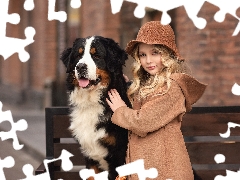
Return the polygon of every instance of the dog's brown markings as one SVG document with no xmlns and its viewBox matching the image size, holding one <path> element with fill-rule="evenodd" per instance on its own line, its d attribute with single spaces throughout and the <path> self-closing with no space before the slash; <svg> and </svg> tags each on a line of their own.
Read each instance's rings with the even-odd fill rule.
<svg viewBox="0 0 240 180">
<path fill-rule="evenodd" d="M 86 180 L 94 180 L 94 177 L 90 177 Z"/>
<path fill-rule="evenodd" d="M 95 54 L 96 53 L 96 49 L 95 48 L 91 48 L 90 52 L 91 54 Z"/>
<path fill-rule="evenodd" d="M 72 74 L 71 72 L 72 80 L 72 84 L 75 84 L 73 85 L 78 86 L 79 82 L 78 84 L 78 81 L 75 76 L 74 71 Z"/>
<path fill-rule="evenodd" d="M 113 136 L 108 136 L 101 139 L 104 143 L 105 143 L 109 145 L 111 145 L 115 146 L 116 142 L 116 138 Z"/>
<path fill-rule="evenodd" d="M 102 69 L 97 69 L 96 72 L 96 74 L 101 76 L 101 84 L 106 87 L 109 85 L 110 81 L 110 77 L 107 71 L 101 70 Z"/>
<path fill-rule="evenodd" d="M 79 48 L 79 53 L 82 54 L 83 52 L 83 48 Z"/>
<path fill-rule="evenodd" d="M 94 173 L 97 174 L 101 172 L 101 170 L 96 166 L 90 166 L 89 170 L 90 169 L 92 169 L 96 172 Z M 86 180 L 94 180 L 94 177 L 90 177 Z"/>
</svg>

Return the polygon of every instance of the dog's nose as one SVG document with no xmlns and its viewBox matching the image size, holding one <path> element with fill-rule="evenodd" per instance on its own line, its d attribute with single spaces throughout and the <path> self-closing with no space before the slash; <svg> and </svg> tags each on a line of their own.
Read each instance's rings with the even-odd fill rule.
<svg viewBox="0 0 240 180">
<path fill-rule="evenodd" d="M 87 65 L 83 63 L 79 63 L 78 65 L 77 63 L 76 70 L 79 71 L 86 71 L 87 69 Z"/>
</svg>

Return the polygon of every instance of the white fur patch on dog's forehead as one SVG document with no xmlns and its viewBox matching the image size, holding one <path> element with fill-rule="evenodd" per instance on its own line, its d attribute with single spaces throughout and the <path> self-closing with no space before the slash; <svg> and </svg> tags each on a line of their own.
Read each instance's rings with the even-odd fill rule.
<svg viewBox="0 0 240 180">
<path fill-rule="evenodd" d="M 89 56 L 90 54 L 91 47 L 93 40 L 96 38 L 94 36 L 88 39 L 86 39 L 85 48 L 84 55 L 88 54 Z"/>
<path fill-rule="evenodd" d="M 93 35 L 91 38 L 87 39 L 86 40 L 84 53 L 81 59 L 80 58 L 76 66 L 79 64 L 82 63 L 87 65 L 87 74 L 89 79 L 94 80 L 96 79 L 96 70 L 97 68 L 95 63 L 92 58 L 90 53 L 92 42 L 93 42 L 95 38 Z M 75 73 L 77 73 L 76 67 L 75 68 Z"/>
</svg>

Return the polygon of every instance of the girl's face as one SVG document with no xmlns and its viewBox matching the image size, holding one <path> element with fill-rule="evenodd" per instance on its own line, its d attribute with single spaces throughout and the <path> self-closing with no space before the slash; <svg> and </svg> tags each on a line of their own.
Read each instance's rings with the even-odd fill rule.
<svg viewBox="0 0 240 180">
<path fill-rule="evenodd" d="M 146 43 L 140 43 L 139 46 L 139 51 L 138 56 L 140 60 L 141 66 L 142 64 L 143 69 L 151 75 L 154 75 L 159 72 L 163 69 L 163 65 L 161 59 L 161 55 L 159 51 L 153 46 L 155 45 L 144 44 Z"/>
</svg>

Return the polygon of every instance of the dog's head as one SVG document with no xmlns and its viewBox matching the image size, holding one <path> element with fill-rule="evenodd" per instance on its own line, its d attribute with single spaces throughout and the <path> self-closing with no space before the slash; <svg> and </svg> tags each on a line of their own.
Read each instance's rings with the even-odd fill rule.
<svg viewBox="0 0 240 180">
<path fill-rule="evenodd" d="M 120 47 L 116 42 L 111 39 L 98 36 L 92 36 L 87 38 L 79 38 L 75 40 L 72 47 L 67 49 L 62 52 L 61 59 L 67 68 L 67 72 L 69 75 L 68 80 L 70 84 L 68 84 L 68 90 L 73 90 L 77 86 L 80 88 L 91 89 L 95 86 L 108 87 L 110 83 L 113 83 L 113 79 L 117 80 L 118 76 L 122 76 L 122 67 L 125 63 L 127 56 L 126 52 L 122 49 Z"/>
</svg>

